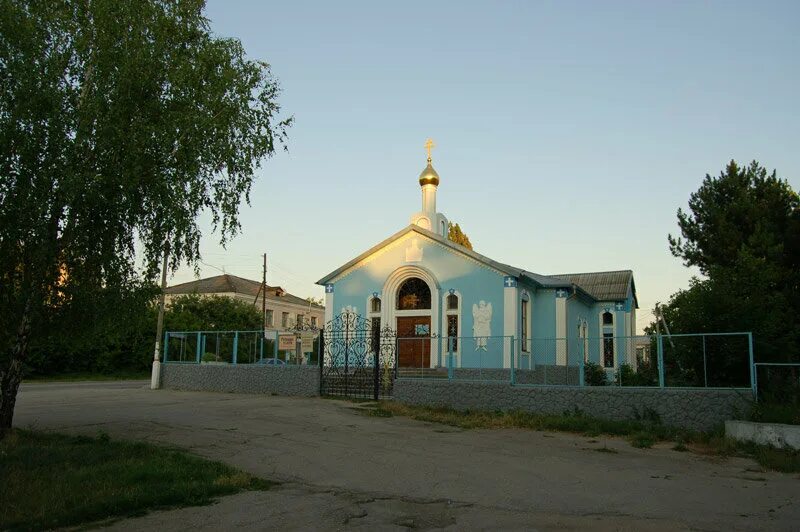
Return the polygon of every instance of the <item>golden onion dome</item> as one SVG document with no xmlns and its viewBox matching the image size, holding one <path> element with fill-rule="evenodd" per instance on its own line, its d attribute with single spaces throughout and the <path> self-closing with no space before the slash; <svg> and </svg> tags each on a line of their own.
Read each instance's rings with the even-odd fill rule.
<svg viewBox="0 0 800 532">
<path fill-rule="evenodd" d="M 420 173 L 419 180 L 420 186 L 431 184 L 438 187 L 439 181 L 439 175 L 435 170 L 432 165 L 431 158 L 428 158 L 428 163 L 425 169 Z"/>
</svg>

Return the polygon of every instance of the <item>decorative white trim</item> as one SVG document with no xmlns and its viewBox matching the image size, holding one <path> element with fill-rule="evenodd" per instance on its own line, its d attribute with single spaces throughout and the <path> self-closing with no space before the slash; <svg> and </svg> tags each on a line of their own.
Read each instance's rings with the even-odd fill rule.
<svg viewBox="0 0 800 532">
<path fill-rule="evenodd" d="M 326 324 L 330 322 L 333 318 L 334 300 L 334 292 L 326 290 L 325 297 L 325 311 L 324 318 Z M 274 314 L 273 316 L 273 324 L 274 322 Z"/>
<path fill-rule="evenodd" d="M 419 246 L 419 242 L 416 238 L 412 238 L 408 248 L 406 248 L 405 253 L 405 262 L 422 262 L 424 250 Z"/>
<path fill-rule="evenodd" d="M 458 307 L 455 311 L 447 308 L 447 298 L 451 294 L 450 290 L 442 290 L 442 307 L 443 311 L 442 322 L 443 336 L 445 339 L 442 347 L 443 351 L 443 356 L 448 353 L 448 342 L 447 338 L 449 333 L 447 320 L 450 315 L 457 315 L 458 340 L 456 349 L 453 351 L 454 357 L 454 367 L 460 367 L 459 360 L 463 342 L 465 335 L 462 326 L 462 313 L 464 302 L 463 298 L 458 290 L 453 290 L 452 294 L 458 298 Z"/>
<path fill-rule="evenodd" d="M 607 371 L 607 372 L 612 371 L 618 367 L 617 341 L 616 328 L 616 317 L 612 307 L 602 309 L 598 316 L 599 324 L 599 336 L 600 340 L 599 357 L 599 365 Z M 604 364 L 604 334 L 608 329 L 612 334 L 613 362 L 613 368 L 606 368 Z M 604 326 L 603 323 L 603 314 L 608 311 L 612 316 L 612 324 Z"/>
<path fill-rule="evenodd" d="M 513 286 L 507 286 L 508 284 L 504 278 L 503 289 L 504 298 L 503 315 L 503 334 L 506 338 L 504 339 L 503 360 L 503 368 L 511 368 L 511 343 L 509 337 L 520 338 L 517 333 L 518 315 L 518 291 L 517 282 L 513 282 Z M 515 346 L 514 351 L 517 358 L 520 351 L 519 346 Z"/>
<path fill-rule="evenodd" d="M 435 276 L 426 269 L 416 265 L 406 265 L 397 269 L 389 275 L 382 289 L 382 310 L 381 315 L 382 323 L 396 330 L 397 326 L 396 318 L 406 316 L 424 316 L 429 315 L 431 319 L 431 335 L 438 337 L 441 317 L 439 313 L 440 288 Z M 427 283 L 431 293 L 431 309 L 411 310 L 396 310 L 397 292 L 404 281 L 415 276 Z M 439 342 L 431 340 L 430 367 L 434 367 L 439 358 Z"/>
<path fill-rule="evenodd" d="M 519 305 L 520 309 L 519 317 L 520 321 L 520 330 L 521 328 L 521 320 L 522 316 L 521 307 L 523 302 L 527 304 L 527 321 L 525 335 L 528 341 L 530 342 L 532 338 L 532 299 L 527 290 L 523 289 L 521 292 Z M 529 356 L 532 352 L 532 345 L 530 350 L 524 349 L 528 346 L 523 345 L 521 331 L 520 332 L 520 346 L 518 352 L 526 352 Z"/>
<path fill-rule="evenodd" d="M 555 319 L 556 329 L 555 333 L 556 353 L 556 365 L 567 365 L 567 359 L 567 297 L 555 297 Z"/>
<path fill-rule="evenodd" d="M 381 317 L 383 312 L 383 308 L 384 302 L 381 294 L 379 293 L 377 297 L 381 302 L 381 311 L 375 313 L 372 309 L 372 302 L 375 297 L 373 294 L 369 294 L 366 298 L 365 313 L 369 318 L 376 317 Z"/>
<path fill-rule="evenodd" d="M 387 245 L 371 254 L 336 276 L 328 280 L 328 284 L 335 283 L 345 278 L 352 273 L 373 261 L 388 251 L 405 244 L 407 240 L 414 238 L 422 239 L 426 242 L 437 246 L 475 265 L 499 275 L 507 275 L 507 274 L 469 256 L 419 233 L 410 231 Z"/>
</svg>

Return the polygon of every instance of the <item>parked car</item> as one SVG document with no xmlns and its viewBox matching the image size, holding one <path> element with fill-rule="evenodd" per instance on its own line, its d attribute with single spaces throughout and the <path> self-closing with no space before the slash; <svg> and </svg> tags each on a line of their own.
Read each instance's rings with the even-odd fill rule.
<svg viewBox="0 0 800 532">
<path fill-rule="evenodd" d="M 259 360 L 259 364 L 270 366 L 285 366 L 286 364 L 285 360 L 274 358 L 267 358 L 260 361 Z"/>
</svg>

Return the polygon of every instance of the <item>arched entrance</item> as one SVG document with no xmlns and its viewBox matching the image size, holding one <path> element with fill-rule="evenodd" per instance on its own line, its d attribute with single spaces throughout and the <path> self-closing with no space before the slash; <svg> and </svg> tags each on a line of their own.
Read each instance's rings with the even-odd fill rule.
<svg viewBox="0 0 800 532">
<path fill-rule="evenodd" d="M 396 320 L 398 343 L 398 367 L 427 368 L 431 366 L 431 315 L 432 297 L 430 288 L 426 282 L 417 277 L 410 277 L 403 282 L 398 289 L 395 299 L 395 309 L 398 313 Z"/>
<path fill-rule="evenodd" d="M 434 276 L 423 267 L 408 265 L 398 269 L 391 274 L 384 285 L 382 295 L 383 299 L 382 314 L 382 322 L 396 329 L 397 337 L 397 361 L 399 367 L 431 368 L 438 364 L 439 346 L 434 339 L 438 337 L 440 328 L 439 311 L 441 298 L 440 287 Z"/>
</svg>

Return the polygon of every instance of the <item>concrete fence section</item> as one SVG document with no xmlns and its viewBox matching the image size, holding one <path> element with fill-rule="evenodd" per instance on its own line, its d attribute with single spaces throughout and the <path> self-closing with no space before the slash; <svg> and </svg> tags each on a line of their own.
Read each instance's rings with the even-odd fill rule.
<svg viewBox="0 0 800 532">
<path fill-rule="evenodd" d="M 577 409 L 589 416 L 614 420 L 634 419 L 649 412 L 657 412 L 662 424 L 694 430 L 709 430 L 729 419 L 744 415 L 752 406 L 752 393 L 750 389 L 690 389 L 606 387 L 576 387 L 568 386 L 534 387 L 514 386 L 500 382 L 464 382 L 430 379 L 398 379 L 394 386 L 393 400 L 409 404 L 446 407 L 458 410 L 509 411 L 518 410 L 544 414 L 560 414 Z"/>
<path fill-rule="evenodd" d="M 763 445 L 767 445 L 779 448 L 787 448 L 800 450 L 800 426 L 774 423 L 762 423 L 743 421 L 725 421 L 725 432 L 728 437 L 741 441 L 748 441 Z"/>
<path fill-rule="evenodd" d="M 161 365 L 161 386 L 167 389 L 259 394 L 274 394 L 290 396 L 319 396 L 320 384 L 320 372 L 318 366 L 305 366 L 227 365 L 165 363 Z"/>
</svg>

